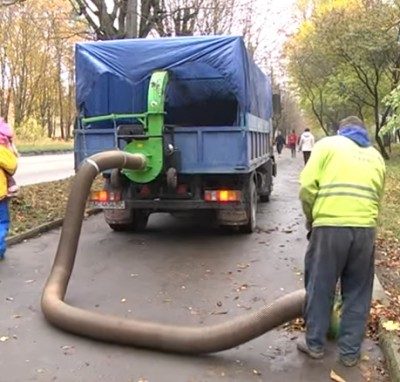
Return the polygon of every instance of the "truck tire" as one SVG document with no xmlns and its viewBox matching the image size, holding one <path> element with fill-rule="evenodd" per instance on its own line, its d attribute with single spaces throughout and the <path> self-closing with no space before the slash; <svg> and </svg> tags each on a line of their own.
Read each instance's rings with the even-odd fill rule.
<svg viewBox="0 0 400 382">
<path fill-rule="evenodd" d="M 125 232 L 129 231 L 130 225 L 131 224 L 120 224 L 110 223 L 108 224 L 111 229 L 116 232 Z"/>
<path fill-rule="evenodd" d="M 146 229 L 149 217 L 149 215 L 146 211 L 136 210 L 137 211 L 132 211 L 132 219 L 130 223 L 123 223 L 119 224 L 115 223 L 109 223 L 109 226 L 113 231 L 118 232 L 142 232 Z"/>
<path fill-rule="evenodd" d="M 272 191 L 273 177 L 273 163 L 270 162 L 264 166 L 261 170 L 258 175 L 259 187 L 258 191 L 261 203 L 265 203 L 270 201 L 270 196 Z"/>
<path fill-rule="evenodd" d="M 248 195 L 248 200 L 246 203 L 246 212 L 249 217 L 248 222 L 244 225 L 239 228 L 242 233 L 250 234 L 255 232 L 257 223 L 256 217 L 257 211 L 257 201 L 258 197 L 257 190 L 255 182 L 252 179 L 249 184 Z"/>
<path fill-rule="evenodd" d="M 139 232 L 143 232 L 146 229 L 148 221 L 150 215 L 147 211 L 137 210 L 132 212 L 133 217 L 131 227 L 132 225 L 131 231 Z"/>
</svg>

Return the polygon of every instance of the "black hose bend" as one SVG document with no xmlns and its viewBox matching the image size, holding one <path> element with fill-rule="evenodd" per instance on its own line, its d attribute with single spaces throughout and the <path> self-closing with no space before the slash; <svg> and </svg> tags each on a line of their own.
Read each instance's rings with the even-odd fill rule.
<svg viewBox="0 0 400 382">
<path fill-rule="evenodd" d="M 88 311 L 68 305 L 64 301 L 69 280 L 73 269 L 87 198 L 94 178 L 103 170 L 115 168 L 125 168 L 133 170 L 140 170 L 146 167 L 146 158 L 140 154 L 131 154 L 120 151 L 109 151 L 89 157 L 78 171 L 74 180 L 67 205 L 65 218 L 57 251 L 53 266 L 42 295 L 41 305 L 44 316 L 53 325 L 66 331 L 99 340 L 115 343 L 185 354 L 213 353 L 235 347 L 253 339 L 291 320 L 301 316 L 305 298 L 305 290 L 299 290 L 283 297 L 255 311 L 220 324 L 198 327 L 176 326 L 121 318 Z"/>
</svg>

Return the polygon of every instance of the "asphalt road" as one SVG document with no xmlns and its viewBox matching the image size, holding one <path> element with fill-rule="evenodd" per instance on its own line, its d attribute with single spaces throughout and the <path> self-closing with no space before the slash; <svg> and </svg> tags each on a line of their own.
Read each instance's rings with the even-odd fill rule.
<svg viewBox="0 0 400 382">
<path fill-rule="evenodd" d="M 151 216 L 148 232 L 141 234 L 113 233 L 104 223 L 101 215 L 89 218 L 84 224 L 75 268 L 67 295 L 68 303 L 92 310 L 124 316 L 167 323 L 201 325 L 225 321 L 272 301 L 278 297 L 302 287 L 303 256 L 306 245 L 302 214 L 297 198 L 298 184 L 298 173 L 302 165 L 300 159 L 293 161 L 285 154 L 279 161 L 279 173 L 271 203 L 259 206 L 259 232 L 249 236 L 224 233 L 197 219 L 187 220 L 176 220 L 168 215 Z M 297 352 L 295 343 L 298 333 L 289 333 L 283 329 L 272 331 L 259 338 L 234 349 L 208 356 L 187 357 L 101 343 L 64 333 L 52 327 L 44 320 L 40 310 L 40 296 L 57 248 L 60 231 L 56 230 L 10 248 L 5 261 L 0 264 L 0 339 L 0 382 L 36 381 L 91 382 L 99 381 L 116 382 L 214 382 L 218 381 L 257 382 L 329 382 L 332 369 L 348 382 L 362 382 L 378 362 L 380 351 L 374 344 L 367 340 L 364 350 L 369 359 L 362 362 L 360 367 L 345 369 L 337 363 L 334 344 L 329 345 L 326 359 L 313 362 Z M 371 381 L 380 381 L 374 375 Z"/>
<path fill-rule="evenodd" d="M 72 152 L 67 154 L 42 155 L 26 156 L 18 158 L 18 168 L 15 177 L 17 184 L 21 186 L 63 179 L 68 177 L 74 175 L 73 162 L 73 156 Z"/>
</svg>

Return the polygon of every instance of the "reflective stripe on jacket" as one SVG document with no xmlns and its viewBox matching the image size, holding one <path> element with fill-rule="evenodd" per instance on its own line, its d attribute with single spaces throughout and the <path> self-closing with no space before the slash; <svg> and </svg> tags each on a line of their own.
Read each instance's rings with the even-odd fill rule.
<svg viewBox="0 0 400 382">
<path fill-rule="evenodd" d="M 365 227 L 376 227 L 380 203 L 383 193 L 385 174 L 385 163 L 379 152 L 373 147 L 361 147 L 348 138 L 341 136 L 323 138 L 314 146 L 310 159 L 301 174 L 300 179 L 301 186 L 300 195 L 302 206 L 308 222 L 312 223 L 312 226 L 342 226 Z"/>
</svg>

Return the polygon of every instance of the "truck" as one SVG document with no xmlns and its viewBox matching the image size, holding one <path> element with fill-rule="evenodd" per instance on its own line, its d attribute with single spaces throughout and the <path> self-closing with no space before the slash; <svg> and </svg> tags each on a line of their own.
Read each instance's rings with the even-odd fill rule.
<svg viewBox="0 0 400 382">
<path fill-rule="evenodd" d="M 238 36 L 198 36 L 143 39 L 133 39 L 77 43 L 75 48 L 77 117 L 74 132 L 74 154 L 75 168 L 94 154 L 110 150 L 121 150 L 145 155 L 148 160 L 146 168 L 140 171 L 113 169 L 103 172 L 104 188 L 92 192 L 89 199 L 92 206 L 103 210 L 105 221 L 114 231 L 142 231 L 146 228 L 150 214 L 160 212 L 175 214 L 186 213 L 208 213 L 219 226 L 236 227 L 237 232 L 252 233 L 257 229 L 257 202 L 269 202 L 276 168 L 272 145 L 273 97 L 271 79 L 255 63 L 246 49 L 243 39 Z"/>
</svg>

